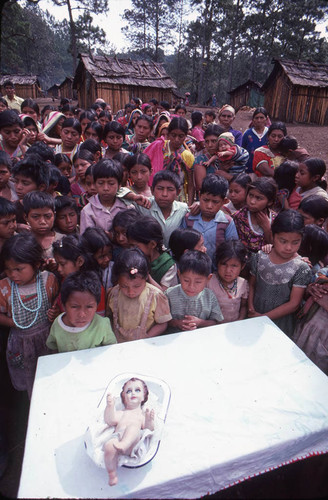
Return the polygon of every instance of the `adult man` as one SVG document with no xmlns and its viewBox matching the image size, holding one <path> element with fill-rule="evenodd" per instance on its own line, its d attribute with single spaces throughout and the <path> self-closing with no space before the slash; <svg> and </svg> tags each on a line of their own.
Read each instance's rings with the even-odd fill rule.
<svg viewBox="0 0 328 500">
<path fill-rule="evenodd" d="M 9 109 L 13 109 L 17 110 L 21 113 L 21 105 L 23 102 L 25 100 L 15 95 L 15 88 L 13 82 L 9 80 L 6 80 L 3 85 L 6 94 L 4 97 L 8 104 Z"/>
</svg>

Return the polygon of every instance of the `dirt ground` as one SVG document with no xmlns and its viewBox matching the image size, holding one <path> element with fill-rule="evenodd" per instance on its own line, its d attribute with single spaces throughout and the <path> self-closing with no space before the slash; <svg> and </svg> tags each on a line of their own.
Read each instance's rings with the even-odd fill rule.
<svg viewBox="0 0 328 500">
<path fill-rule="evenodd" d="M 310 156 L 322 158 L 328 166 L 328 126 L 305 125 L 292 123 L 290 124 L 286 123 L 288 134 L 296 137 L 300 146 L 306 148 L 310 155 Z M 237 112 L 233 125 L 234 128 L 242 131 L 243 133 L 249 126 L 252 115 L 252 110 L 243 111 L 241 110 Z M 54 102 L 48 98 L 41 98 L 37 100 L 41 109 L 47 104 L 58 106 L 60 102 L 58 98 Z M 192 111 L 197 110 L 204 112 L 205 110 L 210 108 L 194 107 L 190 106 L 188 109 L 188 119 Z M 76 102 L 72 102 L 73 105 L 78 103 Z"/>
</svg>

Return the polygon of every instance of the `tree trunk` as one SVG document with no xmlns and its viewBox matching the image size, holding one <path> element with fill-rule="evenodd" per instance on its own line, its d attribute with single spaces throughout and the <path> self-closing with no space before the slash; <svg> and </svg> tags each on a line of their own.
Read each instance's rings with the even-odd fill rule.
<svg viewBox="0 0 328 500">
<path fill-rule="evenodd" d="M 72 13 L 72 9 L 71 7 L 70 0 L 66 0 L 68 9 L 69 17 L 70 30 L 72 51 L 73 65 L 73 75 L 75 75 L 77 59 L 77 55 L 76 36 L 76 32 L 75 25 Z"/>
</svg>

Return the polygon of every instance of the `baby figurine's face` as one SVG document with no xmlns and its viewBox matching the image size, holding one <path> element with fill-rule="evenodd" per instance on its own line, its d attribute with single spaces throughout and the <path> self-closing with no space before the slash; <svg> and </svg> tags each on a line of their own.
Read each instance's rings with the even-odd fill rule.
<svg viewBox="0 0 328 500">
<path fill-rule="evenodd" d="M 145 398 L 144 390 L 142 382 L 138 380 L 134 381 L 129 381 L 125 384 L 123 392 L 122 397 L 124 404 L 127 409 L 132 409 L 141 406 L 141 404 Z"/>
</svg>

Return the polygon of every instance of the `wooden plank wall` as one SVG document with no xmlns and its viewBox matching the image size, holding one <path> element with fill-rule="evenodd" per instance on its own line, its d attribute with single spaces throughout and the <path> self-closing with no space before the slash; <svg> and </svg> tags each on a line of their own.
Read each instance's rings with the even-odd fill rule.
<svg viewBox="0 0 328 500">
<path fill-rule="evenodd" d="M 15 92 L 17 96 L 22 98 L 24 99 L 28 98 L 35 99 L 39 97 L 38 92 L 35 85 L 29 85 L 15 84 Z M 3 95 L 5 95 L 5 92 L 3 88 L 2 91 Z"/>
</svg>

